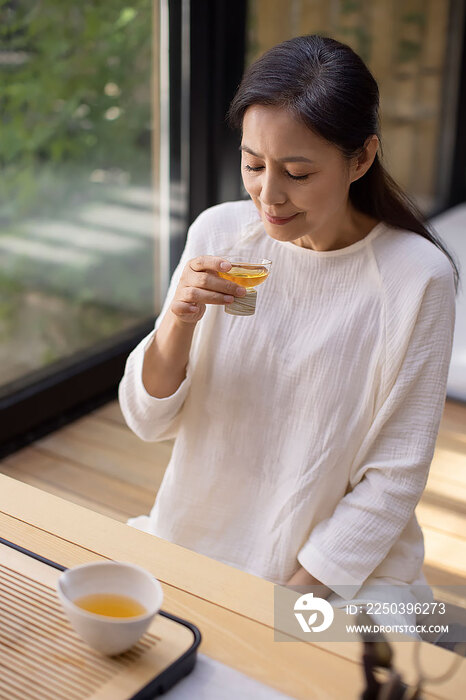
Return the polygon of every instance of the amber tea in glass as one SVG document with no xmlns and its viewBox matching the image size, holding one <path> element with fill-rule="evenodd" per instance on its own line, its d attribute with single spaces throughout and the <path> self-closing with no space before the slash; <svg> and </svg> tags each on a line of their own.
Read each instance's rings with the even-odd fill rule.
<svg viewBox="0 0 466 700">
<path fill-rule="evenodd" d="M 267 259 L 263 259 L 256 261 L 244 258 L 221 256 L 226 260 L 231 263 L 232 267 L 229 271 L 218 271 L 219 276 L 225 279 L 233 281 L 238 285 L 246 288 L 247 294 L 243 297 L 238 297 L 230 304 L 225 305 L 225 312 L 234 315 L 253 315 L 255 312 L 257 293 L 254 288 L 264 282 L 270 273 L 271 261 Z"/>
</svg>

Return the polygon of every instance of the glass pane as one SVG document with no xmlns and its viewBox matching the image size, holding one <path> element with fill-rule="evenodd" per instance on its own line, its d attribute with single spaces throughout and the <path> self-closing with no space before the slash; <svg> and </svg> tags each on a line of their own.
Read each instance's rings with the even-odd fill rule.
<svg viewBox="0 0 466 700">
<path fill-rule="evenodd" d="M 0 253 L 0 356 L 2 385 L 47 365 L 52 373 L 54 362 L 95 346 L 159 312 L 159 292 L 155 284 L 159 268 L 154 205 L 157 183 L 153 181 L 152 164 L 158 162 L 158 122 L 151 117 L 157 114 L 158 88 L 153 85 L 158 72 L 158 33 L 151 0 L 71 3 L 51 0 L 36 3 L 20 0 L 0 6 L 0 44 L 1 120 L 0 159 L 2 163 Z"/>
<path fill-rule="evenodd" d="M 364 59 L 378 81 L 381 97 L 382 130 L 384 161 L 391 174 L 408 192 L 427 215 L 441 207 L 445 196 L 445 180 L 440 170 L 448 171 L 451 155 L 451 145 L 446 155 L 443 140 L 442 127 L 454 116 L 455 104 L 450 98 L 451 82 L 451 68 L 448 51 L 456 34 L 461 32 L 461 26 L 449 26 L 450 0 L 332 0 L 249 0 L 247 64 L 273 45 L 291 37 L 306 34 L 323 34 L 348 44 Z"/>
</svg>

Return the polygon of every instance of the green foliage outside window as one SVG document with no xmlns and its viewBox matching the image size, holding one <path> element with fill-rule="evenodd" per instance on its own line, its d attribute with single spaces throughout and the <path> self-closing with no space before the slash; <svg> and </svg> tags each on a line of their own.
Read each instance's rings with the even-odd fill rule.
<svg viewBox="0 0 466 700">
<path fill-rule="evenodd" d="M 79 3 L 60 0 L 0 0 L 0 162 L 2 169 L 2 219 L 40 213 L 48 205 L 58 206 L 74 196 L 61 177 L 62 172 L 117 168 L 126 172 L 131 181 L 147 182 L 150 178 L 150 142 L 151 2 L 146 0 L 123 1 L 88 0 Z"/>
</svg>

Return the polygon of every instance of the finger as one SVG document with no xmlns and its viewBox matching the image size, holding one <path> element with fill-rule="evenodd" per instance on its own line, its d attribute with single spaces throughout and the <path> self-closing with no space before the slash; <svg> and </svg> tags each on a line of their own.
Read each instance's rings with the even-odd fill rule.
<svg viewBox="0 0 466 700">
<path fill-rule="evenodd" d="M 231 263 L 230 263 L 223 258 L 216 256 L 210 256 L 206 255 L 204 256 L 199 256 L 190 260 L 190 265 L 192 269 L 197 272 L 205 270 L 218 271 L 228 271 L 232 267 Z"/>
<path fill-rule="evenodd" d="M 188 286 L 196 287 L 210 291 L 217 292 L 229 295 L 242 296 L 245 294 L 245 289 L 241 286 L 230 280 L 227 280 L 221 277 L 216 273 L 204 271 L 197 272 L 191 271 L 191 273 L 187 275 L 186 281 Z"/>
<path fill-rule="evenodd" d="M 200 304 L 224 304 L 234 301 L 234 296 L 203 289 L 196 287 L 186 286 L 182 291 L 181 300 L 191 305 Z"/>
<path fill-rule="evenodd" d="M 173 302 L 172 309 L 175 314 L 180 315 L 184 314 L 191 315 L 199 312 L 199 306 L 185 301 L 178 301 Z"/>
</svg>

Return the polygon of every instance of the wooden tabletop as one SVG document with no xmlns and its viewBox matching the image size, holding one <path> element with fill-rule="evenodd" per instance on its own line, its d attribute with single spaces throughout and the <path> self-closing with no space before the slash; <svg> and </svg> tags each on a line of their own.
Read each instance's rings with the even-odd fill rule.
<svg viewBox="0 0 466 700">
<path fill-rule="evenodd" d="M 164 593 L 163 610 L 191 621 L 200 629 L 203 638 L 200 652 L 288 695 L 305 700 L 318 699 L 359 698 L 363 688 L 363 672 L 360 663 L 362 644 L 358 642 L 274 642 L 274 584 L 187 549 L 139 531 L 126 525 L 6 476 L 0 474 L 0 533 L 2 537 L 67 567 L 102 559 L 129 561 L 148 569 L 161 583 Z M 466 660 L 462 660 L 461 665 L 453 677 L 439 685 L 428 685 L 424 695 L 426 699 L 457 699 L 463 696 L 466 685 Z M 432 675 L 448 669 L 455 654 L 422 641 L 421 657 L 423 666 Z M 395 666 L 406 682 L 414 682 L 415 678 L 412 662 L 415 641 L 392 642 Z"/>
</svg>

